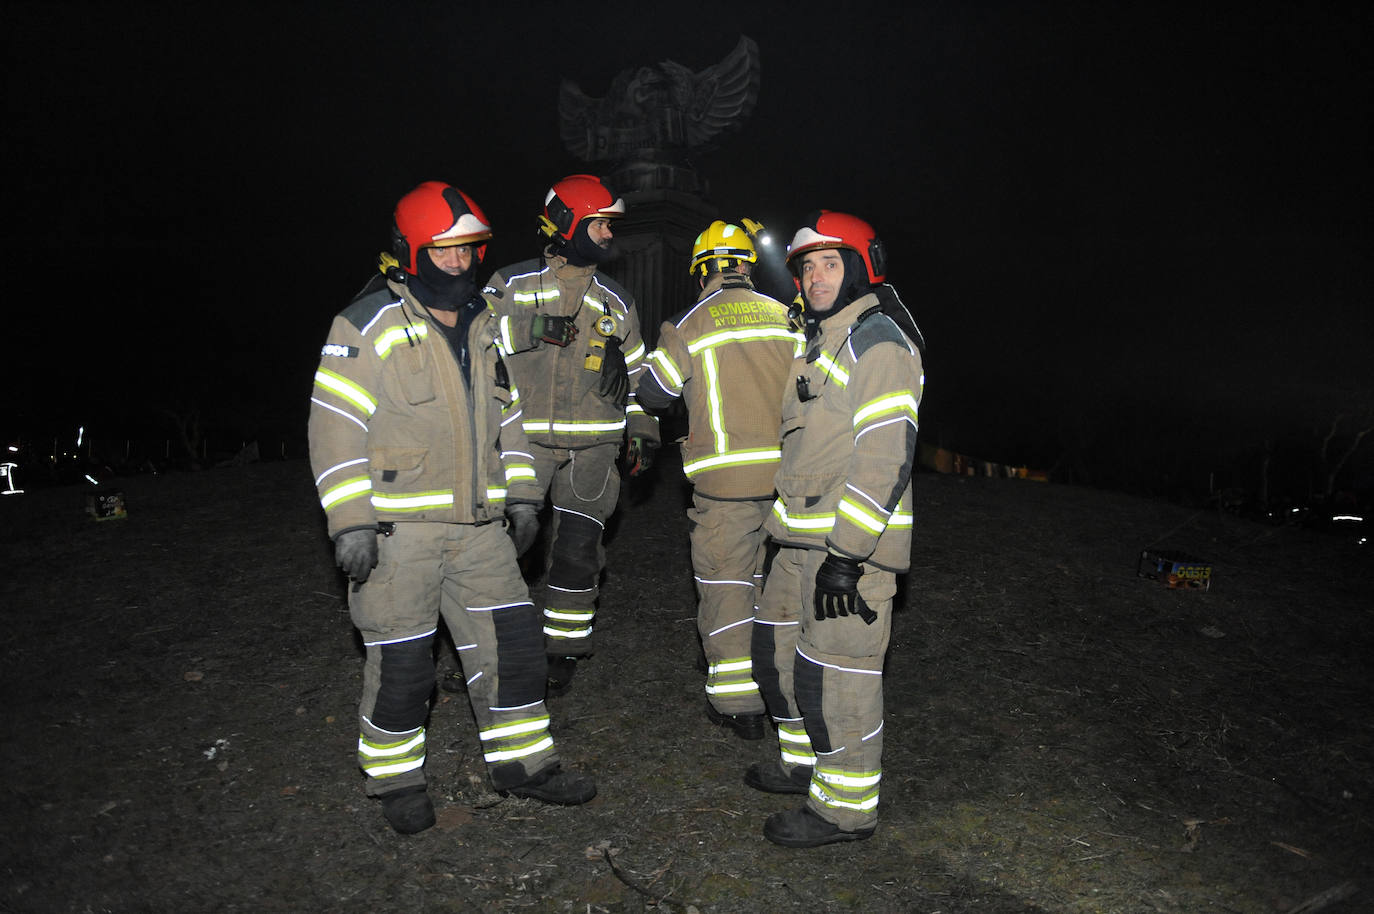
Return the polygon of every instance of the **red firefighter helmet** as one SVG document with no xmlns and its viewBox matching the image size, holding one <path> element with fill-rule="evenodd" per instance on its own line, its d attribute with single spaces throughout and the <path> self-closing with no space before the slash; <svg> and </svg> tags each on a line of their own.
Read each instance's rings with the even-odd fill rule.
<svg viewBox="0 0 1374 914">
<path fill-rule="evenodd" d="M 873 228 L 866 221 L 849 214 L 826 210 L 820 210 L 807 217 L 803 226 L 796 232 L 788 249 L 787 260 L 794 273 L 798 270 L 800 257 L 809 252 L 822 249 L 848 249 L 857 253 L 865 265 L 870 285 L 884 282 L 886 277 L 885 251 Z"/>
<path fill-rule="evenodd" d="M 584 218 L 617 218 L 626 215 L 626 207 L 622 198 L 616 197 L 596 176 L 580 174 L 566 177 L 554 184 L 545 197 L 544 211 L 539 219 L 539 231 L 550 239 L 561 238 L 563 242 L 569 241 Z"/>
<path fill-rule="evenodd" d="M 420 184 L 397 202 L 393 218 L 392 233 L 393 252 L 405 270 L 412 275 L 416 274 L 416 256 L 421 248 L 474 244 L 478 263 L 484 256 L 487 244 L 478 244 L 493 237 L 490 224 L 480 207 L 463 192 L 443 182 L 431 181 Z"/>
</svg>

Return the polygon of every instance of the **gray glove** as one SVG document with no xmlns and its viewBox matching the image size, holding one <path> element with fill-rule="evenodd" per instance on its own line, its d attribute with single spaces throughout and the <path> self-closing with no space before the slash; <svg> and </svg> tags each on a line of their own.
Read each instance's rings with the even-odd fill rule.
<svg viewBox="0 0 1374 914">
<path fill-rule="evenodd" d="M 378 532 L 374 527 L 347 531 L 337 537 L 335 543 L 336 549 L 335 556 L 337 565 L 352 579 L 358 583 L 366 582 L 378 562 Z"/>
<path fill-rule="evenodd" d="M 507 522 L 507 533 L 511 538 L 518 557 L 523 555 L 533 544 L 539 533 L 538 510 L 534 505 L 526 503 L 516 503 L 508 506 L 506 510 Z"/>
<path fill-rule="evenodd" d="M 575 317 L 553 315 L 540 313 L 535 315 L 532 321 L 531 338 L 531 343 L 546 342 L 561 347 L 565 347 L 575 339 L 578 333 L 578 329 L 575 323 Z"/>
</svg>

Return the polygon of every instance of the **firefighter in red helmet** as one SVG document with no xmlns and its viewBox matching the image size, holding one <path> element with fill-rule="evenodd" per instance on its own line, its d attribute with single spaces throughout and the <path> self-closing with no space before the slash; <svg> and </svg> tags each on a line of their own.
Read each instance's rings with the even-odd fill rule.
<svg viewBox="0 0 1374 914">
<path fill-rule="evenodd" d="M 559 181 L 547 192 L 537 226 L 544 245 L 541 256 L 497 270 L 483 293 L 498 317 L 503 343 L 512 353 L 506 361 L 524 400 L 523 426 L 531 444 L 538 481 L 551 504 L 551 535 L 547 551 L 542 606 L 550 695 L 567 690 L 578 661 L 591 656 L 593 625 L 605 555 L 602 541 L 605 524 L 617 505 L 620 486 L 619 460 L 623 443 L 629 475 L 634 476 L 649 468 L 659 440 L 658 423 L 637 404 L 633 390 L 646 356 L 634 299 L 624 287 L 598 270 L 614 256 L 612 222 L 626 214 L 625 202 L 592 175 L 571 175 Z"/>
<path fill-rule="evenodd" d="M 441 616 L 458 648 L 489 776 L 498 793 L 562 804 L 586 803 L 596 792 L 591 778 L 560 766 L 544 704 L 544 657 L 540 622 L 516 561 L 536 537 L 540 491 L 523 429 L 518 392 L 509 380 L 494 323 L 473 277 L 492 232 L 486 217 L 470 196 L 442 182 L 425 182 L 401 198 L 394 211 L 391 251 L 381 257 L 381 271 L 332 322 L 315 377 L 309 420 L 310 457 L 338 563 L 347 575 L 350 614 L 366 648 L 357 751 L 367 794 L 380 799 L 385 818 L 398 833 L 418 833 L 436 822 L 425 773 L 426 723 L 434 680 L 434 640 Z"/>
<path fill-rule="evenodd" d="M 807 847 L 871 837 L 877 822 L 883 726 L 882 675 L 897 575 L 908 570 L 913 525 L 911 479 L 916 453 L 918 410 L 924 384 L 921 334 L 886 278 L 885 251 L 869 223 L 850 214 L 822 211 L 812 214 L 792 240 L 787 260 L 799 279 L 807 342 L 784 387 L 780 467 L 775 480 L 777 494 L 766 529 L 780 547 L 770 570 L 753 630 L 752 667 L 779 735 L 780 758 L 748 768 L 745 783 L 767 792 L 806 795 L 805 805 L 767 818 L 764 836 L 783 846 Z"/>
</svg>

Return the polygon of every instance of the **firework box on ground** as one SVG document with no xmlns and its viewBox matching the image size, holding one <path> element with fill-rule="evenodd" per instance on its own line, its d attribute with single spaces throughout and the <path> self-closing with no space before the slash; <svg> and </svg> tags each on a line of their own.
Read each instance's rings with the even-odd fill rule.
<svg viewBox="0 0 1374 914">
<path fill-rule="evenodd" d="M 1213 567 L 1211 562 L 1177 550 L 1148 548 L 1141 551 L 1136 572 L 1141 577 L 1163 581 L 1171 589 L 1209 590 L 1212 577 Z"/>
<path fill-rule="evenodd" d="M 98 521 L 126 518 L 127 514 L 124 492 L 117 490 L 106 490 L 97 489 L 86 492 L 86 513 Z"/>
</svg>

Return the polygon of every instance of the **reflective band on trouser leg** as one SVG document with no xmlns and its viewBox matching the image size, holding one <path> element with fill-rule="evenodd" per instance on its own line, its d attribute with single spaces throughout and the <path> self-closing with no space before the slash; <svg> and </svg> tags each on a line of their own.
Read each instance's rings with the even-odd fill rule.
<svg viewBox="0 0 1374 914">
<path fill-rule="evenodd" d="M 708 668 L 705 690 L 712 707 L 724 714 L 757 714 L 765 710 L 764 702 L 753 676 L 751 645 L 756 596 L 755 580 L 764 556 L 764 524 L 772 501 L 765 499 L 746 501 L 724 501 L 693 494 L 693 507 L 689 509 L 691 554 L 698 599 L 698 629 Z"/>
<path fill-rule="evenodd" d="M 555 762 L 554 744 L 549 732 L 549 717 L 543 700 L 547 667 L 538 617 L 530 603 L 493 612 L 499 653 L 498 668 L 499 686 L 493 703 L 477 716 L 485 763 L 492 769 L 504 763 L 519 762 L 528 777 Z"/>
<path fill-rule="evenodd" d="M 359 764 L 368 778 L 366 788 L 368 795 L 377 796 L 417 784 L 424 785 L 423 767 L 425 760 L 425 731 L 422 726 L 403 733 L 393 733 L 369 726 L 364 722 L 359 736 L 358 751 Z"/>
<path fill-rule="evenodd" d="M 724 659 L 708 663 L 708 672 L 705 689 L 709 702 L 719 711 L 726 714 L 757 714 L 762 712 L 760 691 L 752 676 L 752 666 L 749 656 Z"/>
<path fill-rule="evenodd" d="M 882 700 L 881 675 L 840 664 L 851 662 L 838 657 L 819 663 L 799 650 L 796 675 L 797 698 L 816 754 L 816 767 L 811 783 L 808 805 L 822 817 L 846 830 L 871 828 L 876 821 L 881 773 L 882 732 Z"/>
<path fill-rule="evenodd" d="M 593 652 L 592 635 L 599 580 L 605 559 L 602 537 L 606 519 L 614 512 L 619 492 L 620 478 L 615 462 L 620 446 L 610 442 L 579 449 L 564 451 L 535 447 L 536 473 L 542 477 L 549 466 L 549 495 L 553 510 L 544 592 L 546 652 L 559 656 L 588 656 Z M 551 464 L 548 454 L 567 458 Z"/>
<path fill-rule="evenodd" d="M 428 700 L 434 686 L 434 668 L 432 656 L 432 633 L 393 643 L 366 645 L 367 657 L 364 670 L 364 696 L 359 708 L 360 726 L 357 761 L 367 776 L 366 793 L 374 796 L 425 783 L 423 768 L 425 760 L 425 731 L 423 725 L 428 713 Z"/>
<path fill-rule="evenodd" d="M 760 687 L 768 712 L 775 720 L 800 719 L 801 714 L 796 704 L 793 683 L 793 671 L 796 645 L 800 634 L 799 611 L 802 588 L 797 561 L 798 555 L 806 550 L 782 548 L 774 559 L 757 611 L 751 641 L 753 676 Z"/>
<path fill-rule="evenodd" d="M 855 615 L 821 620 L 804 616 L 797 652 L 795 678 L 797 701 L 818 758 L 811 784 L 807 805 L 818 815 L 845 830 L 870 829 L 876 824 L 882 761 L 883 696 L 881 667 L 888 644 L 895 576 L 865 564 L 858 591 L 878 617 L 871 626 Z M 815 573 L 825 554 L 808 557 L 807 570 Z"/>
<path fill-rule="evenodd" d="M 816 762 L 816 756 L 802 718 L 794 719 L 776 719 L 779 741 L 780 757 L 785 770 L 797 765 L 813 766 Z"/>
<path fill-rule="evenodd" d="M 544 632 L 546 638 L 546 652 L 551 655 L 582 656 L 590 653 L 589 640 L 592 634 L 600 569 L 598 554 L 603 528 L 595 518 L 574 511 L 555 507 L 552 527 L 553 537 L 545 585 Z"/>
<path fill-rule="evenodd" d="M 888 643 L 888 627 L 892 612 L 891 593 L 872 595 L 872 605 L 880 620 L 869 626 L 855 616 L 832 618 L 805 625 L 797 651 L 797 701 L 816 752 L 816 769 L 807 803 L 817 814 L 845 830 L 870 829 L 878 820 L 878 785 L 882 778 L 882 657 Z M 825 653 L 810 641 L 817 638 L 833 645 L 852 638 L 854 657 L 839 653 Z"/>
<path fill-rule="evenodd" d="M 510 538 L 498 524 L 474 526 L 455 525 L 443 551 L 445 582 L 441 610 L 457 645 L 461 646 L 468 695 L 480 737 L 484 759 L 496 783 L 495 768 L 507 763 L 511 778 L 497 787 L 512 786 L 557 761 L 544 704 L 546 665 L 541 626 L 518 567 Z"/>
<path fill-rule="evenodd" d="M 760 599 L 752 635 L 753 677 L 759 685 L 769 714 L 778 725 L 780 760 L 784 768 L 814 764 L 814 755 L 795 698 L 793 678 L 797 641 L 800 629 L 798 608 L 801 604 L 801 582 L 798 570 L 798 558 L 805 550 L 781 548 L 775 556 Z"/>
</svg>

